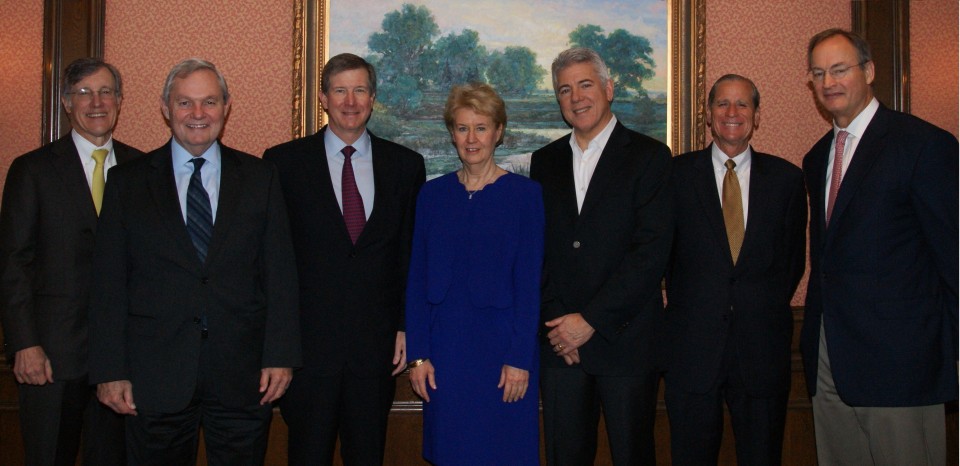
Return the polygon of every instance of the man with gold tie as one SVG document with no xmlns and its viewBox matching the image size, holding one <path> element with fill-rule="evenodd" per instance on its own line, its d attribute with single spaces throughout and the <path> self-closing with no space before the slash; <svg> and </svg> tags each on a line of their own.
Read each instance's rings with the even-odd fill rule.
<svg viewBox="0 0 960 466">
<path fill-rule="evenodd" d="M 714 142 L 706 149 L 675 157 L 671 185 L 675 217 L 673 252 L 667 274 L 667 325 L 665 395 L 670 424 L 673 464 L 717 464 L 723 429 L 723 404 L 728 405 L 739 464 L 780 464 L 790 377 L 790 351 L 793 321 L 790 303 L 805 266 L 806 197 L 800 168 L 783 159 L 754 151 L 749 142 L 760 121 L 760 95 L 752 80 L 730 73 L 718 79 L 709 93 L 706 117 Z"/>
<path fill-rule="evenodd" d="M 123 419 L 99 403 L 87 379 L 87 305 L 95 236 L 106 177 L 111 167 L 137 157 L 143 153 L 111 138 L 122 102 L 122 80 L 117 68 L 97 58 L 81 58 L 68 65 L 63 74 L 61 102 L 73 128 L 70 134 L 14 160 L 7 174 L 0 211 L 0 313 L 2 317 L 5 350 L 18 384 L 21 428 L 27 465 L 75 465 L 82 430 L 84 439 L 84 464 L 112 465 L 124 463 Z"/>
</svg>

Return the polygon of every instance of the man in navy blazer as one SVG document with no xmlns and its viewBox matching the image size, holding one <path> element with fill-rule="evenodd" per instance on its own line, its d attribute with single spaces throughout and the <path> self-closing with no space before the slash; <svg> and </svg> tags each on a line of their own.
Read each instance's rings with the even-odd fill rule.
<svg viewBox="0 0 960 466">
<path fill-rule="evenodd" d="M 663 301 L 660 286 L 670 249 L 672 222 L 667 186 L 670 170 L 670 150 L 665 144 L 624 127 L 610 111 L 615 88 L 606 66 L 596 51 L 577 47 L 563 52 L 552 62 L 553 85 L 563 117 L 574 131 L 533 153 L 530 176 L 542 184 L 546 227 L 541 313 L 541 381 L 547 464 L 552 465 L 591 465 L 595 459 L 599 418 L 602 408 L 614 465 L 655 464 L 653 431 L 659 375 L 657 371 L 657 336 L 663 327 Z"/>
<path fill-rule="evenodd" d="M 739 464 L 780 464 L 790 379 L 793 324 L 791 300 L 805 267 L 806 196 L 800 168 L 778 157 L 754 151 L 749 142 L 760 121 L 760 95 L 752 80 L 732 73 L 719 78 L 709 92 L 706 119 L 714 139 L 709 148 L 675 157 L 671 179 L 675 224 L 672 258 L 667 273 L 667 322 L 665 394 L 670 423 L 672 460 L 676 464 L 716 464 L 721 444 L 725 401 L 732 421 Z"/>
<path fill-rule="evenodd" d="M 819 464 L 945 464 L 944 402 L 957 399 L 958 241 L 958 142 L 952 135 L 917 118 L 885 108 L 873 96 L 874 65 L 868 44 L 859 35 L 833 28 L 813 36 L 808 47 L 809 74 L 817 100 L 833 118 L 833 129 L 821 138 L 805 156 L 803 167 L 810 199 L 810 230 L 811 270 L 801 344 L 808 388 L 813 402 Z"/>
<path fill-rule="evenodd" d="M 199 428 L 203 428 L 208 463 L 215 465 L 262 465 L 265 455 L 273 402 L 283 395 L 301 358 L 297 317 L 297 278 L 286 212 L 276 168 L 258 158 L 227 147 L 218 141 L 232 101 L 224 78 L 212 63 L 191 57 L 173 66 L 167 78 L 160 105 L 174 136 L 166 145 L 111 172 L 96 246 L 94 283 L 91 301 L 91 382 L 98 384 L 99 400 L 126 417 L 128 462 L 132 465 L 196 465 Z"/>
<path fill-rule="evenodd" d="M 112 168 L 144 154 L 112 138 L 122 102 L 122 80 L 118 69 L 98 58 L 81 58 L 69 64 L 63 73 L 61 102 L 73 128 L 68 135 L 14 160 L 7 174 L 0 217 L 0 317 L 3 323 L 4 345 L 18 383 L 20 424 L 26 465 L 74 465 L 83 435 L 84 464 L 113 465 L 124 464 L 123 418 L 100 404 L 88 382 L 88 309 L 91 278 L 97 270 L 93 268 L 94 239 L 97 229 L 104 182 Z M 98 149 L 107 154 L 100 162 L 93 158 Z"/>
<path fill-rule="evenodd" d="M 376 98 L 376 76 L 374 67 L 360 57 L 345 53 L 331 58 L 323 69 L 320 101 L 330 120 L 318 133 L 267 149 L 263 158 L 276 163 L 289 212 L 300 283 L 300 320 L 303 336 L 304 364 L 279 407 L 289 428 L 289 464 L 294 465 L 331 465 L 339 435 L 341 459 L 346 466 L 382 464 L 385 450 L 387 421 L 397 384 L 393 376 L 406 368 L 404 321 L 405 286 L 413 231 L 416 196 L 425 179 L 424 159 L 414 151 L 374 135 L 365 128 Z M 344 192 L 351 183 L 362 201 L 355 212 L 359 222 L 349 222 Z M 350 152 L 349 172 L 346 155 Z"/>
</svg>

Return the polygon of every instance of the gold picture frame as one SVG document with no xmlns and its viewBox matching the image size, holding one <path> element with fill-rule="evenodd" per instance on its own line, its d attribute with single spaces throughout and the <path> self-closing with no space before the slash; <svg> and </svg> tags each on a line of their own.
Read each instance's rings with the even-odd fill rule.
<svg viewBox="0 0 960 466">
<path fill-rule="evenodd" d="M 669 68 L 670 87 L 668 109 L 668 143 L 676 154 L 704 147 L 705 138 L 704 104 L 705 98 L 705 0 L 663 0 L 669 3 L 668 34 L 670 39 Z M 330 0 L 294 0 L 293 45 L 293 69 L 292 78 L 293 94 L 291 135 L 295 138 L 315 133 L 322 126 L 324 121 L 318 100 L 322 67 L 326 60 L 326 45 L 328 41 L 330 28 L 328 15 Z"/>
</svg>

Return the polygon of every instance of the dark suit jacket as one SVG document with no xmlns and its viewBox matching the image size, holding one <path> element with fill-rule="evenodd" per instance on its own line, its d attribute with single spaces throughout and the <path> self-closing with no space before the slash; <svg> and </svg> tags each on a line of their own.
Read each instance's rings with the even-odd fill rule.
<svg viewBox="0 0 960 466">
<path fill-rule="evenodd" d="M 805 157 L 803 166 L 810 199 L 811 218 L 810 227 L 811 270 L 801 344 L 809 394 L 815 393 L 819 334 L 822 318 L 833 376 L 839 396 L 850 406 L 911 406 L 928 405 L 957 399 L 958 244 L 958 142 L 952 135 L 919 119 L 881 106 L 860 140 L 840 188 L 829 227 L 825 223 L 825 188 L 832 131 L 827 133 Z"/>
<path fill-rule="evenodd" d="M 543 186 L 546 230 L 541 316 L 543 322 L 571 313 L 580 313 L 597 332 L 579 350 L 582 369 L 593 375 L 644 375 L 655 368 L 656 335 L 662 331 L 663 305 L 660 285 L 670 250 L 672 225 L 668 189 L 671 155 L 667 145 L 617 124 L 603 151 L 592 178 L 580 214 L 577 210 L 569 135 L 550 143 L 533 154 L 530 175 Z M 549 329 L 542 326 L 541 362 L 544 367 L 565 367 L 563 360 L 555 355 L 546 337 Z"/>
<path fill-rule="evenodd" d="M 404 295 L 412 236 L 416 196 L 425 179 L 424 159 L 412 150 L 371 135 L 375 190 L 373 210 L 356 245 L 351 242 L 331 182 L 323 138 L 324 128 L 316 134 L 276 146 L 265 152 L 264 159 L 274 162 L 278 168 L 289 212 L 300 282 L 300 319 L 303 336 L 304 366 L 319 370 L 319 374 L 332 375 L 347 367 L 355 374 L 363 376 L 390 375 L 396 332 L 403 328 Z"/>
<path fill-rule="evenodd" d="M 298 367 L 301 361 L 297 317 L 297 280 L 285 206 L 276 168 L 255 157 L 221 145 L 222 162 L 218 210 L 206 261 L 202 264 L 186 230 L 173 175 L 170 142 L 146 156 L 110 172 L 96 242 L 95 268 L 99 271 L 94 281 L 91 306 L 91 384 L 127 379 L 133 383 L 133 396 L 139 408 L 169 413 L 183 410 L 194 395 L 199 376 L 224 405 L 234 407 L 254 405 L 262 396 L 258 391 L 261 367 Z M 208 318 L 209 337 L 202 340 L 198 320 L 203 314 Z"/>
<path fill-rule="evenodd" d="M 688 392 L 705 393 L 716 384 L 725 347 L 735 352 L 746 388 L 752 396 L 767 397 L 787 391 L 790 379 L 790 346 L 793 324 L 790 302 L 805 267 L 806 198 L 801 169 L 781 158 L 757 152 L 752 153 L 748 212 L 743 245 L 736 266 L 732 262 L 710 148 L 682 155 L 674 159 L 671 181 L 675 222 L 673 251 L 667 274 L 667 382 L 673 388 Z"/>
<path fill-rule="evenodd" d="M 15 159 L 9 169 L 4 189 L 0 221 L 0 302 L 6 353 L 11 362 L 16 351 L 41 345 L 51 362 L 55 380 L 76 378 L 87 373 L 87 311 L 95 235 L 98 219 L 88 183 L 72 136 L 68 134 L 54 142 Z M 144 153 L 114 140 L 113 149 L 119 165 Z M 114 170 L 110 169 L 108 177 L 112 177 Z"/>
</svg>

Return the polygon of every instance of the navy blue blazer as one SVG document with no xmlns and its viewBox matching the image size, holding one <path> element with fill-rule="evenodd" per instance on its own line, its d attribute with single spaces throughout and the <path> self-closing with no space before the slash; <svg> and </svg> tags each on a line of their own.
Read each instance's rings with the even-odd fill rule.
<svg viewBox="0 0 960 466">
<path fill-rule="evenodd" d="M 958 141 L 951 134 L 919 119 L 881 106 L 860 140 L 840 188 L 829 227 L 825 223 L 825 188 L 832 131 L 824 135 L 805 156 L 803 165 L 810 201 L 810 244 L 811 268 L 801 345 L 809 394 L 815 394 L 819 335 L 822 322 L 827 341 L 832 373 L 840 398 L 851 406 L 914 406 L 935 404 L 957 399 L 958 295 Z"/>
</svg>

